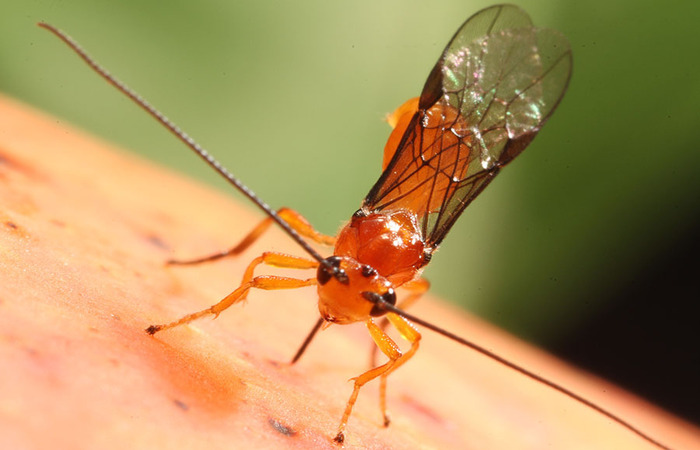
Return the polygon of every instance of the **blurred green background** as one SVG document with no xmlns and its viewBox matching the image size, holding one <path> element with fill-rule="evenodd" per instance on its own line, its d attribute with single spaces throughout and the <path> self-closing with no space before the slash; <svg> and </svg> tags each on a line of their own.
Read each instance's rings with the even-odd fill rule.
<svg viewBox="0 0 700 450">
<path fill-rule="evenodd" d="M 653 329 L 660 320 L 678 331 L 700 298 L 696 231 L 700 225 L 699 76 L 700 40 L 697 33 L 700 2 L 548 1 L 518 1 L 538 26 L 556 28 L 569 37 L 574 53 L 574 76 L 563 103 L 528 150 L 504 172 L 464 214 L 425 273 L 436 293 L 522 336 L 564 354 L 571 345 L 575 362 L 579 344 L 601 336 L 605 313 L 622 308 L 614 318 L 607 317 L 611 333 L 596 351 L 619 339 L 625 342 L 616 359 L 626 359 L 636 345 L 648 361 L 631 369 L 638 373 L 659 365 L 664 373 L 697 374 L 699 332 L 674 337 L 651 358 L 642 335 L 652 330 L 651 343 L 668 332 Z M 380 173 L 381 153 L 390 128 L 381 119 L 405 100 L 419 94 L 426 77 L 445 44 L 463 20 L 489 3 L 481 1 L 311 1 L 279 2 L 208 0 L 186 1 L 5 1 L 0 16 L 0 90 L 142 154 L 228 190 L 224 184 L 160 127 L 90 71 L 56 39 L 34 25 L 41 19 L 60 27 L 80 42 L 96 59 L 174 120 L 274 207 L 287 205 L 300 211 L 323 232 L 332 233 L 353 213 Z M 640 307 L 652 315 L 651 323 L 633 315 Z M 689 341 L 692 348 L 678 351 L 676 340 Z M 669 352 L 680 353 L 674 361 L 660 360 Z M 640 289 L 640 283 L 656 279 L 657 285 Z M 637 388 L 643 395 L 653 395 L 651 388 Z"/>
</svg>

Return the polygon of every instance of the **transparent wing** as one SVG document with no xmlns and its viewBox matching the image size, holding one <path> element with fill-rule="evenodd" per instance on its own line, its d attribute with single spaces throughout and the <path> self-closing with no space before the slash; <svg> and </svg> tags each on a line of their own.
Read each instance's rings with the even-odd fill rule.
<svg viewBox="0 0 700 450">
<path fill-rule="evenodd" d="M 568 42 L 564 36 L 553 30 L 535 28 L 526 12 L 512 5 L 498 5 L 478 12 L 463 24 L 448 44 L 427 80 L 421 95 L 418 108 L 381 177 L 365 199 L 363 206 L 372 211 L 406 209 L 415 213 L 421 226 L 424 241 L 434 248 L 439 244 L 466 206 L 480 193 L 499 171 L 529 144 L 554 110 L 563 96 L 570 78 L 572 61 Z"/>
</svg>

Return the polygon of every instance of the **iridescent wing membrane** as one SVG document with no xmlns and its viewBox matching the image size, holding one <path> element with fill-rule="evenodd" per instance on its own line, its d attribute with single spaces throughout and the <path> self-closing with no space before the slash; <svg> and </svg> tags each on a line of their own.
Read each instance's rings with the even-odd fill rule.
<svg viewBox="0 0 700 450">
<path fill-rule="evenodd" d="M 418 103 L 418 107 L 385 170 L 364 201 L 363 207 L 372 211 L 408 210 L 416 214 L 424 242 L 433 249 L 437 247 L 466 206 L 485 188 L 501 168 L 523 151 L 552 113 L 563 96 L 571 74 L 572 59 L 568 40 L 557 31 L 535 28 L 526 12 L 512 5 L 498 5 L 481 11 L 467 20 L 451 39 L 427 80 Z"/>
</svg>

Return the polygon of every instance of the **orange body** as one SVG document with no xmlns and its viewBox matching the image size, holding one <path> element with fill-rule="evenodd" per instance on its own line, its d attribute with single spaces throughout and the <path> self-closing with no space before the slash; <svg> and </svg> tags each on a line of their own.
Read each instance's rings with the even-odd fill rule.
<svg viewBox="0 0 700 450">
<path fill-rule="evenodd" d="M 331 323 L 344 324 L 367 320 L 372 314 L 373 305 L 362 294 L 368 292 L 383 294 L 420 277 L 421 269 L 427 264 L 434 249 L 426 244 L 419 225 L 418 208 L 410 208 L 412 204 L 425 204 L 425 189 L 416 189 L 429 177 L 434 179 L 434 172 L 415 167 L 411 182 L 405 187 L 401 201 L 403 208 L 389 211 L 370 211 L 365 208 L 358 210 L 338 234 L 334 252 L 338 266 L 348 276 L 348 283 L 318 283 L 319 310 L 324 320 Z M 424 116 L 424 125 L 429 125 L 430 131 L 422 143 L 421 154 L 434 154 L 442 148 L 435 143 L 439 139 L 441 145 L 450 145 L 459 138 L 445 133 L 445 128 L 463 121 L 455 108 L 440 104 L 429 109 Z M 385 170 L 401 145 L 401 141 L 418 110 L 419 98 L 414 98 L 407 101 L 387 117 L 387 122 L 394 128 L 385 147 L 382 170 Z M 461 171 L 467 171 L 465 163 Z"/>
<path fill-rule="evenodd" d="M 394 129 L 384 150 L 383 172 L 351 220 L 335 238 L 316 231 L 300 214 L 285 207 L 275 212 L 176 125 L 95 62 L 75 41 L 51 25 L 40 23 L 71 47 L 91 68 L 145 110 L 268 215 L 240 243 L 226 251 L 189 261 L 168 261 L 172 264 L 196 264 L 242 253 L 274 222 L 280 225 L 313 259 L 267 251 L 250 262 L 238 287 L 218 303 L 169 323 L 149 326 L 146 330 L 151 335 L 192 321 L 207 314 L 217 316 L 232 305 L 244 301 L 251 289 L 273 290 L 318 285 L 320 318 L 292 361 L 296 361 L 321 326 L 363 321 L 377 348 L 389 359 L 385 363 L 370 369 L 351 379 L 355 383 L 333 441 L 343 443 L 346 427 L 361 387 L 379 377 L 380 406 L 386 427 L 390 423 L 386 408 L 387 376 L 413 357 L 420 345 L 421 336 L 409 319 L 440 333 L 574 399 L 622 425 L 659 448 L 668 448 L 627 422 L 582 397 L 471 342 L 405 312 L 406 308 L 428 289 L 429 284 L 419 274 L 458 217 L 502 169 L 528 146 L 564 96 L 571 73 L 571 50 L 565 37 L 552 30 L 535 28 L 527 14 L 514 5 L 497 5 L 484 9 L 465 21 L 449 42 L 428 77 L 420 97 L 409 100 L 386 119 Z M 316 277 L 307 279 L 270 275 L 254 275 L 260 265 L 293 269 L 317 269 Z M 383 328 L 390 323 L 411 346 L 404 353 Z M 324 259 L 305 239 L 326 245 L 335 245 L 334 255 Z M 411 294 L 396 308 L 396 287 L 402 287 Z M 374 323 L 373 317 L 385 315 L 384 325 Z"/>
<path fill-rule="evenodd" d="M 390 213 L 374 213 L 364 216 L 360 210 L 340 232 L 337 238 L 334 254 L 339 261 L 339 266 L 347 275 L 349 283 L 318 283 L 319 307 L 320 314 L 327 322 L 343 324 L 367 320 L 372 314 L 373 305 L 363 296 L 363 292 L 373 292 L 381 295 L 419 277 L 421 268 L 427 263 L 429 252 L 422 240 L 414 214 L 408 211 L 398 211 Z"/>
<path fill-rule="evenodd" d="M 397 287 L 415 278 L 419 270 L 427 263 L 426 252 L 430 250 L 425 247 L 421 237 L 415 215 L 409 211 L 401 210 L 396 212 L 386 213 L 373 213 L 366 216 L 355 215 L 350 222 L 338 234 L 334 255 L 354 258 L 360 263 L 369 265 L 381 275 L 385 277 Z"/>
<path fill-rule="evenodd" d="M 295 357 L 296 361 L 316 331 L 325 325 L 363 322 L 377 347 L 388 359 L 385 363 L 372 368 L 354 378 L 354 386 L 334 439 L 338 444 L 344 441 L 344 431 L 361 387 L 377 377 L 380 381 L 380 403 L 385 425 L 389 423 L 386 407 L 386 378 L 411 358 L 419 348 L 421 337 L 403 310 L 428 289 L 429 283 L 420 277 L 421 271 L 461 213 L 483 190 L 503 167 L 524 150 L 556 107 L 565 92 L 571 69 L 571 52 L 564 36 L 534 27 L 525 12 L 511 5 L 499 5 L 483 10 L 465 22 L 450 41 L 428 77 L 420 96 L 406 102 L 386 119 L 393 129 L 384 150 L 382 174 L 365 198 L 360 208 L 335 238 L 318 232 L 301 215 L 287 208 L 274 212 L 208 154 L 155 112 L 150 112 L 269 215 L 237 245 L 226 252 L 180 263 L 192 264 L 240 254 L 274 222 L 278 223 L 313 259 L 266 251 L 250 263 L 238 288 L 214 305 L 166 324 L 150 326 L 147 330 L 150 334 L 188 323 L 205 315 L 216 315 L 245 299 L 251 289 L 274 290 L 316 285 L 321 317 Z M 260 265 L 292 269 L 316 269 L 316 277 L 306 278 L 254 274 Z M 382 316 L 411 344 L 403 352 L 373 317 Z M 306 239 L 322 244 L 334 245 L 333 255 L 325 258 L 307 243 Z M 408 293 L 398 309 L 396 291 L 399 286 Z"/>
</svg>

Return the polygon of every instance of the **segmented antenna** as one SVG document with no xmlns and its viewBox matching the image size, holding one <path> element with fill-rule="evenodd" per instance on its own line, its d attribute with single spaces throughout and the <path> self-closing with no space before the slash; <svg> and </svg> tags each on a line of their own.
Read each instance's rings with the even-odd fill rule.
<svg viewBox="0 0 700 450">
<path fill-rule="evenodd" d="M 212 156 L 176 125 L 139 95 L 113 76 L 98 64 L 71 38 L 60 30 L 47 23 L 39 22 L 39 26 L 53 33 L 74 51 L 96 72 L 159 122 L 210 166 L 272 219 L 313 258 L 323 265 L 340 280 L 345 274 L 336 267 L 331 265 L 273 210 L 250 189 L 224 167 Z M 379 296 L 374 300 L 376 306 L 388 312 L 392 312 L 474 350 L 501 364 L 551 388 L 607 417 L 658 448 L 670 450 L 671 449 L 614 414 L 560 385 L 542 377 L 470 341 L 404 311 L 388 303 Z M 299 358 L 312 338 L 321 327 L 322 320 L 319 320 L 294 358 L 294 362 Z"/>
<path fill-rule="evenodd" d="M 339 270 L 327 263 L 324 258 L 314 249 L 268 205 L 249 188 L 223 166 L 208 152 L 162 113 L 141 96 L 111 74 L 101 66 L 76 42 L 69 36 L 50 24 L 39 22 L 38 26 L 50 31 L 70 47 L 89 66 L 100 76 L 124 94 L 164 126 L 170 132 L 194 152 L 232 185 L 269 216 L 294 240 L 312 257 L 320 263 L 328 268 L 333 274 Z"/>
<path fill-rule="evenodd" d="M 387 311 L 400 315 L 408 320 L 424 327 L 430 329 L 483 355 L 501 364 L 553 389 L 570 398 L 592 409 L 610 419 L 652 444 L 662 449 L 669 450 L 671 449 L 628 422 L 594 403 L 558 384 L 524 368 L 510 361 L 475 343 L 434 325 L 414 315 L 407 313 L 400 309 L 389 303 L 381 297 L 377 297 L 374 301 L 376 306 Z"/>
</svg>

